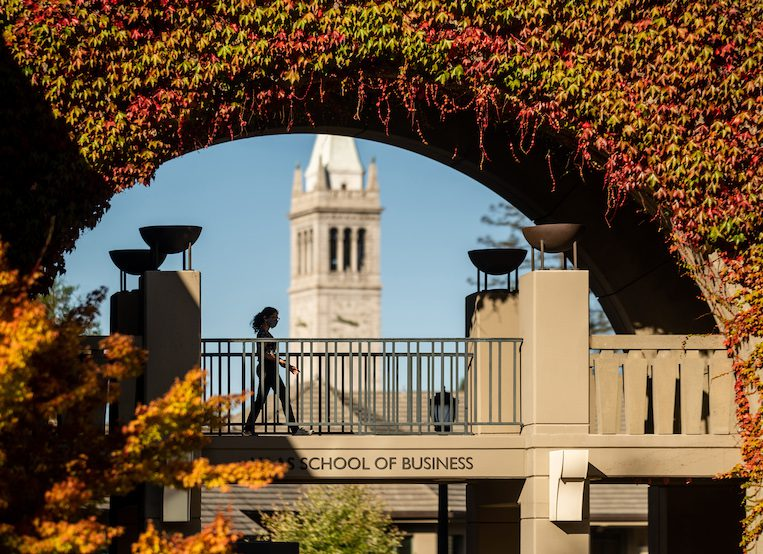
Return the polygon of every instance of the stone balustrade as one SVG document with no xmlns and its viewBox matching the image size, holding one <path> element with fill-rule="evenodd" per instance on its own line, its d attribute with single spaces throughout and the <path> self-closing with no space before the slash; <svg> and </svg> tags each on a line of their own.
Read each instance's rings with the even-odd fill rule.
<svg viewBox="0 0 763 554">
<path fill-rule="evenodd" d="M 592 434 L 725 435 L 735 433 L 734 382 L 731 360 L 727 355 L 722 336 L 644 335 L 598 335 L 590 338 L 590 430 Z"/>
</svg>

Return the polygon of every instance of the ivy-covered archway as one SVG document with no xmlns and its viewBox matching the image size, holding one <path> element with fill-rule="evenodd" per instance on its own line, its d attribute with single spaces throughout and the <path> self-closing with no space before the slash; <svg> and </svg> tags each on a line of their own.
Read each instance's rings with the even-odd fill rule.
<svg viewBox="0 0 763 554">
<path fill-rule="evenodd" d="M 61 0 L 30 2 L 3 0 L 0 12 L 5 47 L 0 57 L 3 79 L 3 155 L 14 162 L 3 176 L 1 232 L 20 266 L 32 264 L 40 255 L 49 274 L 60 268 L 60 254 L 72 246 L 80 229 L 95 223 L 113 194 L 137 182 L 148 183 L 161 162 L 210 143 L 253 134 L 312 126 L 386 134 L 395 143 L 445 159 L 498 190 L 511 169 L 521 175 L 521 183 L 502 192 L 533 217 L 580 220 L 557 206 L 586 207 L 614 221 L 610 236 L 638 225 L 656 224 L 704 293 L 734 349 L 759 332 L 763 302 L 763 215 L 760 210 L 763 113 L 763 8 L 758 2 L 592 1 L 395 0 L 360 2 L 281 0 L 262 5 L 252 2 Z M 737 359 L 739 419 L 744 437 L 742 472 L 761 482 L 761 413 L 750 408 L 749 395 L 763 391 L 758 374 L 763 352 Z M 758 515 L 752 510 L 749 523 L 754 535 Z"/>
</svg>

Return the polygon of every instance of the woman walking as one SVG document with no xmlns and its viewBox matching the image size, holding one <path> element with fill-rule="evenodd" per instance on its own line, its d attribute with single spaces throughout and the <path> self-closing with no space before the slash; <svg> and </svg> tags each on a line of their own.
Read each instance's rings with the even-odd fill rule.
<svg viewBox="0 0 763 554">
<path fill-rule="evenodd" d="M 292 435 L 309 435 L 311 432 L 297 426 L 294 414 L 287 396 L 286 387 L 280 376 L 278 366 L 287 367 L 286 361 L 277 356 L 276 342 L 259 342 L 257 346 L 257 354 L 258 366 L 256 371 L 260 378 L 258 390 L 255 401 L 244 426 L 244 434 L 254 434 L 254 424 L 260 413 L 271 388 L 277 393 L 283 409 L 289 423 L 289 429 Z M 258 338 L 273 338 L 269 331 L 277 325 L 279 320 L 278 311 L 272 307 L 266 307 L 254 316 L 252 326 Z M 295 366 L 289 364 L 288 369 L 291 374 L 298 375 L 299 369 Z"/>
</svg>

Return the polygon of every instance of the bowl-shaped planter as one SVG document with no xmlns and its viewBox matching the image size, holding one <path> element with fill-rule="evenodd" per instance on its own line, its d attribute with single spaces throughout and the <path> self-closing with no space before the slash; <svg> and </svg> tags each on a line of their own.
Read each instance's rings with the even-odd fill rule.
<svg viewBox="0 0 763 554">
<path fill-rule="evenodd" d="M 492 275 L 504 275 L 510 273 L 519 267 L 527 256 L 527 250 L 514 248 L 490 248 L 488 249 L 480 249 L 468 251 L 468 256 L 476 268 L 481 272 Z"/>
<path fill-rule="evenodd" d="M 194 244 L 199 237 L 203 227 L 188 225 L 161 225 L 159 226 L 153 226 L 141 227 L 139 230 L 142 237 L 148 246 L 154 251 L 160 254 L 173 254 L 182 252 Z"/>
<path fill-rule="evenodd" d="M 568 251 L 583 230 L 583 225 L 570 223 L 558 223 L 556 224 L 546 224 L 522 228 L 523 235 L 531 246 L 536 249 L 541 250 L 541 240 L 543 243 L 543 250 L 547 253 L 556 253 Z"/>
<path fill-rule="evenodd" d="M 154 255 L 150 249 L 123 249 L 121 250 L 110 250 L 109 254 L 113 262 L 118 268 L 122 272 L 132 275 L 141 275 L 147 271 L 155 271 L 164 261 L 167 254 L 162 254 Z"/>
</svg>

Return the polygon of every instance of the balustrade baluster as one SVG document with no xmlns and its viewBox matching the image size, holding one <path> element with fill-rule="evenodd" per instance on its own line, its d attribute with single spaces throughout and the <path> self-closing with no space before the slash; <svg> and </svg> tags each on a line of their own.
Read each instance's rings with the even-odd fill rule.
<svg viewBox="0 0 763 554">
<path fill-rule="evenodd" d="M 596 381 L 596 402 L 598 418 L 598 432 L 604 434 L 614 434 L 618 432 L 619 428 L 622 400 L 622 383 L 621 372 L 622 356 L 609 351 L 602 351 L 594 360 L 594 373 Z"/>
<path fill-rule="evenodd" d="M 623 364 L 624 401 L 625 413 L 625 433 L 639 435 L 644 434 L 647 414 L 647 361 L 640 350 L 630 350 Z"/>
<path fill-rule="evenodd" d="M 681 430 L 682 434 L 703 434 L 705 430 L 705 425 L 702 419 L 702 402 L 704 387 L 706 363 L 697 350 L 690 350 L 681 355 L 680 362 L 680 382 Z"/>
<path fill-rule="evenodd" d="M 661 350 L 657 355 L 652 364 L 652 387 L 654 430 L 654 434 L 674 434 L 674 429 L 676 390 L 676 381 L 678 377 L 679 359 L 675 351 Z"/>
<path fill-rule="evenodd" d="M 734 393 L 734 376 L 732 370 L 732 361 L 725 351 L 718 350 L 714 352 L 710 358 L 709 367 L 709 433 L 719 435 L 732 433 L 735 428 Z"/>
</svg>

